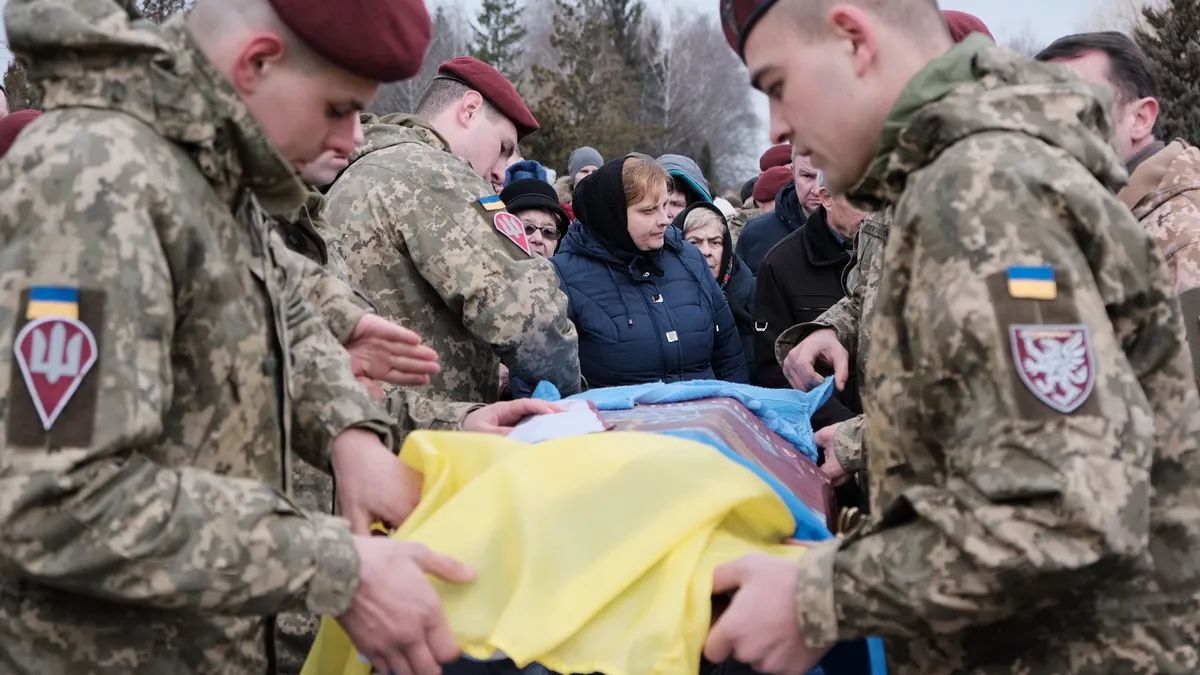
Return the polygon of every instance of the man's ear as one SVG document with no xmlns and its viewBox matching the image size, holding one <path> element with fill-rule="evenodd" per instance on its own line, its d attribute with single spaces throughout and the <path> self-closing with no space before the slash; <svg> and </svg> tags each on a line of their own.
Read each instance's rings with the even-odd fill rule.
<svg viewBox="0 0 1200 675">
<path fill-rule="evenodd" d="M 822 205 L 824 206 L 827 211 L 831 209 L 834 203 L 834 199 L 832 193 L 826 187 L 818 187 L 818 196 Z"/>
<path fill-rule="evenodd" d="M 1133 103 L 1131 113 L 1133 117 L 1133 124 L 1131 128 L 1131 141 L 1136 144 L 1152 136 L 1160 108 L 1159 103 L 1155 98 L 1147 97 Z"/>
<path fill-rule="evenodd" d="M 832 8 L 827 16 L 828 27 L 839 49 L 848 49 L 853 61 L 854 71 L 858 77 L 864 76 L 874 63 L 879 51 L 879 37 L 870 15 L 857 7 L 849 5 L 837 5 Z"/>
<path fill-rule="evenodd" d="M 464 127 L 469 127 L 474 119 L 483 112 L 484 101 L 481 95 L 476 91 L 472 90 L 465 93 L 458 103 L 457 112 L 457 118 L 460 124 Z"/>
<path fill-rule="evenodd" d="M 286 47 L 283 41 L 276 35 L 264 32 L 255 34 L 246 42 L 234 61 L 231 76 L 232 83 L 241 95 L 246 95 L 255 93 L 269 74 L 281 64 L 286 54 Z"/>
</svg>

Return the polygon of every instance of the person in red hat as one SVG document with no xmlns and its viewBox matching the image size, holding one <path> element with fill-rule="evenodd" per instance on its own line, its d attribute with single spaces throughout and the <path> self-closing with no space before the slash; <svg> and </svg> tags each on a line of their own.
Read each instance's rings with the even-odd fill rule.
<svg viewBox="0 0 1200 675">
<path fill-rule="evenodd" d="M 735 594 L 708 637 L 704 655 L 716 662 L 732 655 L 766 673 L 805 673 L 837 642 L 880 635 L 892 673 L 980 673 L 1197 672 L 1194 631 L 1200 617 L 1200 530 L 1194 515 L 1200 506 L 1200 404 L 1166 263 L 1114 193 L 1128 177 L 1110 142 L 1112 118 L 1097 90 L 1068 73 L 999 48 L 978 32 L 955 44 L 936 3 L 926 0 L 725 0 L 718 4 L 727 38 L 770 103 L 772 141 L 790 141 L 824 173 L 833 194 L 845 194 L 856 206 L 892 212 L 884 260 L 869 263 L 878 277 L 872 306 L 830 314 L 802 327 L 794 347 L 778 342 L 793 387 L 845 386 L 855 350 L 863 377 L 870 517 L 843 537 L 810 544 L 798 560 L 746 557 L 716 569 L 713 592 Z M 832 81 L 842 106 L 831 108 L 810 93 Z M 827 452 L 841 442 L 841 433 L 818 440 Z M 846 318 L 860 313 L 871 319 L 861 328 Z"/>
<path fill-rule="evenodd" d="M 774 210 L 776 197 L 780 190 L 792 179 L 790 164 L 769 168 L 761 174 L 753 192 L 753 198 L 756 203 L 761 205 L 762 213 L 769 213 Z"/>
<path fill-rule="evenodd" d="M 458 583 L 473 578 L 469 568 L 415 544 L 365 536 L 371 521 L 402 522 L 419 498 L 421 481 L 394 454 L 393 428 L 414 422 L 416 409 L 379 407 L 356 377 L 389 380 L 388 341 L 354 323 L 335 336 L 328 317 L 315 315 L 299 278 L 276 253 L 271 218 L 294 218 L 307 196 L 296 170 L 328 151 L 353 153 L 359 113 L 383 83 L 413 76 L 431 39 L 429 18 L 422 0 L 199 0 L 190 16 L 155 27 L 117 0 L 8 0 L 5 15 L 8 39 L 42 89 L 46 109 L 0 162 L 4 199 L 0 219 L 0 349 L 8 356 L 0 396 L 7 421 L 0 447 L 0 668 L 11 673 L 267 673 L 275 667 L 271 616 L 291 609 L 334 617 L 378 671 L 433 674 L 459 653 L 427 574 Z M 301 459 L 336 476 L 341 517 L 299 510 L 291 498 L 290 467 Z M 423 423 L 456 427 L 473 407 L 428 400 Z M 346 335 L 372 343 L 380 360 L 347 358 Z M 512 421 L 487 408 L 472 413 L 484 431 Z"/>
<path fill-rule="evenodd" d="M 431 377 L 431 391 L 448 400 L 493 402 L 500 394 L 500 364 L 506 365 L 511 377 L 532 384 L 548 380 L 566 395 L 580 390 L 577 334 L 567 315 L 567 303 L 551 265 L 536 253 L 521 219 L 509 212 L 492 185 L 503 183 L 506 166 L 520 139 L 538 129 L 538 123 L 513 85 L 494 67 L 471 57 L 457 57 L 443 63 L 421 97 L 415 114 L 394 114 L 371 120 L 365 127 L 365 142 L 328 193 L 327 219 L 331 229 L 330 248 L 345 260 L 351 283 L 363 292 L 383 316 L 405 323 L 441 355 L 440 372 Z"/>
<path fill-rule="evenodd" d="M 793 147 L 787 143 L 774 145 L 761 155 L 759 163 L 760 167 L 760 172 L 765 172 L 774 167 L 783 166 L 791 166 L 793 157 Z"/>
</svg>

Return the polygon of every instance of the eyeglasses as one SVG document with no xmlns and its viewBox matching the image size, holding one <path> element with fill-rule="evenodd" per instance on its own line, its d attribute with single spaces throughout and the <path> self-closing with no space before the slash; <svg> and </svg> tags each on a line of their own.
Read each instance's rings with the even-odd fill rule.
<svg viewBox="0 0 1200 675">
<path fill-rule="evenodd" d="M 525 232 L 527 236 L 531 236 L 536 232 L 540 231 L 544 240 L 549 241 L 556 241 L 560 238 L 560 234 L 557 228 L 542 228 L 526 223 L 525 226 Z"/>
</svg>

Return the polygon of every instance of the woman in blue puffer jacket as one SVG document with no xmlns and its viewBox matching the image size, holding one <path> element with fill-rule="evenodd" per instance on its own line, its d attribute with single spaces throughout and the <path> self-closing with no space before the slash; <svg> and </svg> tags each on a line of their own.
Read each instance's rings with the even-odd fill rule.
<svg viewBox="0 0 1200 675">
<path fill-rule="evenodd" d="M 552 261 L 569 300 L 568 311 L 578 330 L 581 369 L 589 387 L 593 388 L 661 381 L 670 382 L 699 379 L 717 379 L 741 383 L 749 381 L 735 322 L 722 291 L 697 249 L 685 242 L 679 229 L 671 227 L 665 211 L 669 176 L 651 157 L 635 154 L 608 163 L 576 185 L 573 201 L 578 222 L 573 225 Z"/>
</svg>

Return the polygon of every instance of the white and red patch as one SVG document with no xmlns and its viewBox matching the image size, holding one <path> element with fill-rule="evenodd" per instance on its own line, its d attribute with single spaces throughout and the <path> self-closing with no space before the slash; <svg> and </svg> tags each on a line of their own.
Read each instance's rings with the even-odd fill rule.
<svg viewBox="0 0 1200 675">
<path fill-rule="evenodd" d="M 532 255 L 528 238 L 525 232 L 525 225 L 519 218 L 512 214 L 507 212 L 500 212 L 495 214 L 494 219 L 494 224 L 497 230 L 507 238 L 512 241 L 527 254 Z"/>
<path fill-rule="evenodd" d="M 1088 328 L 1080 324 L 1070 325 L 1010 325 L 1010 339 L 1014 364 L 1021 380 L 1037 399 L 1062 414 L 1072 413 L 1085 403 L 1095 387 L 1096 366 Z"/>
<path fill-rule="evenodd" d="M 14 353 L 28 390 L 46 431 L 50 430 L 97 360 L 98 348 L 94 334 L 85 324 L 77 320 L 63 317 L 47 317 L 32 321 L 21 329 L 14 344 Z"/>
</svg>

